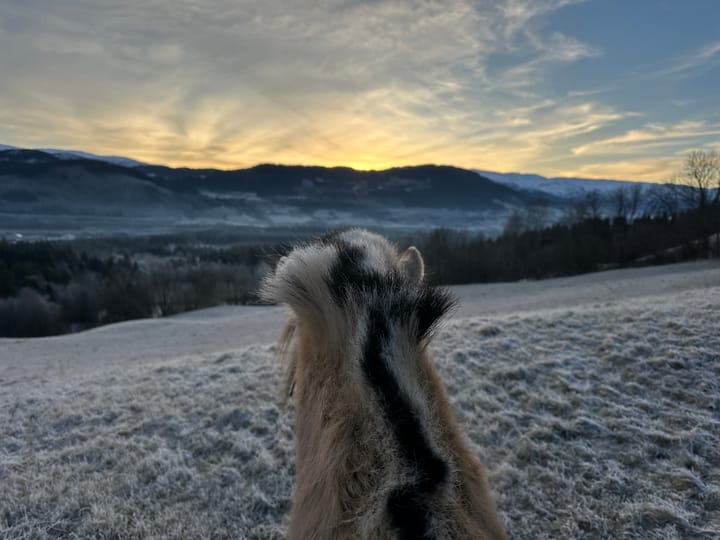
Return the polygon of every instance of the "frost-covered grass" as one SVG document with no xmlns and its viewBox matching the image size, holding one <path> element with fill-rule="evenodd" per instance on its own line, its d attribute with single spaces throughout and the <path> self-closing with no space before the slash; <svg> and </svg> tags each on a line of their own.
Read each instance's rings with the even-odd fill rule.
<svg viewBox="0 0 720 540">
<path fill-rule="evenodd" d="M 434 355 L 470 441 L 487 466 L 498 506 L 513 538 L 663 538 L 718 538 L 720 515 L 720 286 L 612 304 L 454 320 L 435 338 Z M 272 347 L 259 345 L 227 354 L 195 357 L 119 371 L 100 371 L 56 385 L 0 387 L 0 538 L 78 537 L 83 538 L 282 538 L 290 503 L 293 468 L 293 411 L 279 406 L 280 367 L 274 362 Z"/>
<path fill-rule="evenodd" d="M 38 392 L 3 406 L 0 412 L 0 538 L 80 537 L 119 538 L 159 537 L 182 538 L 281 538 L 291 490 L 293 465 L 292 421 L 290 412 L 279 408 L 275 386 L 279 374 L 268 350 L 249 349 L 236 355 L 223 355 L 208 361 L 201 359 L 85 381 L 47 395 Z"/>
</svg>

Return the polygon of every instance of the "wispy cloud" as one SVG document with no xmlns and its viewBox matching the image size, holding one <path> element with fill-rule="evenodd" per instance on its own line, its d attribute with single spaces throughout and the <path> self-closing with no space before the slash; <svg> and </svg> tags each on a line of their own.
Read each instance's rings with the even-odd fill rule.
<svg viewBox="0 0 720 540">
<path fill-rule="evenodd" d="M 615 160 L 607 162 L 588 163 L 567 171 L 565 176 L 604 179 L 620 179 L 659 182 L 670 181 L 682 162 L 683 157 L 670 156 L 668 157 L 647 159 L 643 158 L 628 160 Z"/>
<path fill-rule="evenodd" d="M 680 75 L 687 76 L 695 72 L 720 65 L 720 41 L 715 41 L 697 49 L 687 54 L 677 58 L 668 66 L 657 71 L 654 75 L 661 76 L 676 76 Z"/>
<path fill-rule="evenodd" d="M 569 5 L 581 3 L 587 0 L 506 0 L 497 3 L 500 15 L 499 19 L 502 24 L 504 37 L 509 39 L 520 33 L 528 33 L 532 21 L 540 17 Z"/>
<path fill-rule="evenodd" d="M 528 33 L 528 36 L 537 50 L 543 52 L 538 61 L 548 61 L 571 62 L 585 58 L 597 56 L 601 54 L 599 50 L 588 45 L 572 37 L 556 32 L 555 32 L 546 38 L 534 33 Z"/>
<path fill-rule="evenodd" d="M 594 96 L 606 93 L 612 89 L 609 87 L 602 87 L 604 88 L 599 88 L 583 90 L 572 90 L 567 92 L 567 98 L 585 98 Z"/>
<path fill-rule="evenodd" d="M 689 120 L 670 125 L 655 123 L 647 123 L 642 128 L 630 130 L 618 136 L 598 140 L 582 145 L 574 147 L 572 151 L 574 155 L 594 155 L 635 153 L 652 145 L 662 145 L 666 146 L 675 144 L 679 141 L 689 141 L 696 140 L 700 144 L 703 138 L 710 136 L 720 135 L 720 123 L 711 124 L 705 121 L 693 121 Z"/>
</svg>

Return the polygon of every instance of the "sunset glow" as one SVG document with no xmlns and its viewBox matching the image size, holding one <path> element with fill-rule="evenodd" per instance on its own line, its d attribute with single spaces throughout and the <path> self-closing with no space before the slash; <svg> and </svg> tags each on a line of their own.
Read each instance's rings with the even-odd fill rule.
<svg viewBox="0 0 720 540">
<path fill-rule="evenodd" d="M 488 170 L 530 172 L 547 176 L 667 180 L 690 149 L 720 149 L 720 37 L 717 33 L 720 5 L 712 0 L 676 1 L 532 0 L 417 2 L 395 0 L 310 2 L 210 0 L 156 1 L 30 0 L 0 4 L 0 145 L 76 149 L 174 166 L 238 168 L 266 162 L 351 167 L 365 169 L 432 163 Z"/>
</svg>

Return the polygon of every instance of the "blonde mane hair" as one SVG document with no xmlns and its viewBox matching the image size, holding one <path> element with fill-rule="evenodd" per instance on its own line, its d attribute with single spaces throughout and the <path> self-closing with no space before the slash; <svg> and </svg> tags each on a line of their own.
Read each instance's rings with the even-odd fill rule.
<svg viewBox="0 0 720 540">
<path fill-rule="evenodd" d="M 417 249 L 411 247 L 402 254 L 383 237 L 358 228 L 330 233 L 309 244 L 298 247 L 280 261 L 274 273 L 264 282 L 263 295 L 267 300 L 288 305 L 291 313 L 280 340 L 280 349 L 288 360 L 285 394 L 294 397 L 296 408 L 296 480 L 287 539 L 503 539 L 507 537 L 491 496 L 483 468 L 468 447 L 456 421 L 443 384 L 427 352 L 435 328 L 454 305 L 449 292 L 425 284 L 423 259 Z"/>
</svg>

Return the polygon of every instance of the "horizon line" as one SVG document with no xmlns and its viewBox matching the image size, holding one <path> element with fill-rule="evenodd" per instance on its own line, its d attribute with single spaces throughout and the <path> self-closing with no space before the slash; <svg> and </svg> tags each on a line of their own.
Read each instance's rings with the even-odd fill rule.
<svg viewBox="0 0 720 540">
<path fill-rule="evenodd" d="M 172 169 L 209 170 L 228 172 L 247 170 L 264 166 L 317 168 L 330 169 L 346 169 L 359 172 L 383 172 L 395 169 L 429 167 L 444 167 L 467 171 L 483 176 L 483 173 L 506 175 L 536 176 L 548 180 L 576 180 L 626 182 L 654 184 L 663 184 L 668 182 L 659 180 L 638 180 L 602 177 L 578 176 L 546 176 L 540 173 L 515 171 L 495 171 L 477 167 L 469 168 L 447 163 L 440 163 L 426 162 L 422 163 L 397 165 L 381 168 L 366 168 L 359 166 L 332 164 L 334 165 L 326 165 L 264 161 L 247 166 L 230 167 L 226 168 L 219 166 L 197 167 L 185 165 L 172 165 L 164 163 L 151 163 L 124 155 L 114 154 L 97 154 L 85 150 L 71 149 L 56 147 L 26 147 L 4 144 L 0 143 L 0 151 L 11 150 L 40 151 L 51 155 L 50 151 L 55 151 L 71 153 L 87 154 L 87 158 L 79 155 L 77 159 L 86 159 L 91 160 L 96 157 L 99 162 L 104 159 L 123 159 L 137 162 L 138 166 L 153 166 L 166 167 Z M 120 166 L 124 165 L 114 164 Z"/>
</svg>

